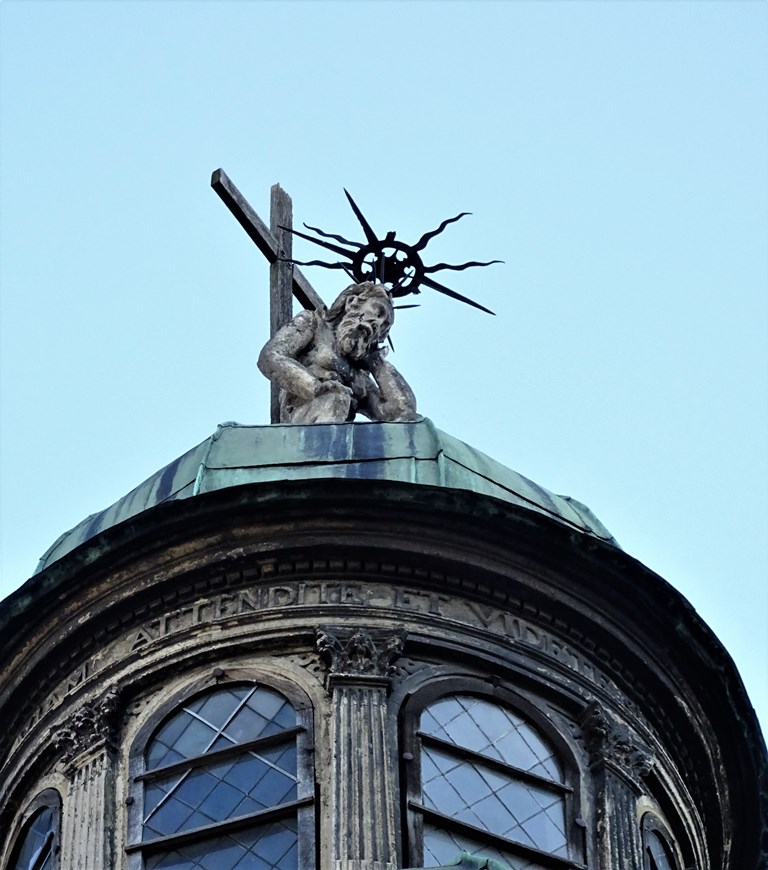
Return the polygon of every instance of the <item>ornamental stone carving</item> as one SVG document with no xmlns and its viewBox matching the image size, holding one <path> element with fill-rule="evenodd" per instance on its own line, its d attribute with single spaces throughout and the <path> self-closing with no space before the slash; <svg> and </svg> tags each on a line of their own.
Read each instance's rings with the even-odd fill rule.
<svg viewBox="0 0 768 870">
<path fill-rule="evenodd" d="M 348 286 L 328 309 L 301 312 L 275 334 L 261 351 L 258 363 L 261 372 L 280 389 L 280 421 L 287 423 L 344 423 L 353 419 L 358 412 L 374 421 L 395 422 L 417 420 L 415 396 L 401 374 L 386 359 L 386 348 L 381 345 L 388 335 L 394 319 L 394 308 L 387 288 L 380 284 L 365 282 Z"/>
<path fill-rule="evenodd" d="M 636 782 L 648 775 L 654 764 L 654 756 L 648 748 L 637 742 L 627 727 L 615 721 L 602 707 L 597 701 L 592 701 L 585 709 L 580 722 L 582 738 L 590 756 L 591 765 L 610 764 Z"/>
<path fill-rule="evenodd" d="M 371 682 L 382 685 L 386 685 L 395 671 L 394 662 L 401 656 L 406 635 L 406 631 L 378 631 L 365 629 L 323 628 L 317 629 L 317 648 L 329 671 L 329 685 L 342 681 L 353 682 Z"/>
<path fill-rule="evenodd" d="M 388 692 L 396 661 L 401 655 L 406 635 L 405 630 L 323 627 L 317 629 L 317 648 L 328 671 L 327 686 L 331 696 L 332 711 L 330 732 L 333 750 L 331 756 L 331 845 L 333 866 L 339 870 L 390 870 L 397 867 L 396 774 L 396 758 L 387 739 Z M 365 816 L 359 811 L 362 806 L 367 807 Z"/>
<path fill-rule="evenodd" d="M 113 687 L 97 701 L 85 703 L 62 725 L 52 734 L 52 742 L 60 754 L 60 758 L 65 764 L 102 741 L 110 741 L 115 727 L 119 705 L 119 695 L 117 689 Z"/>
</svg>

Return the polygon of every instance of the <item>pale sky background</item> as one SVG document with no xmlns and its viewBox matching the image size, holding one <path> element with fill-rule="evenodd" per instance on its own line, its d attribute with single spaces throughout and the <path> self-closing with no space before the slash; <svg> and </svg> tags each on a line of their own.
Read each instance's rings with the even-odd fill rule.
<svg viewBox="0 0 768 870">
<path fill-rule="evenodd" d="M 446 275 L 446 283 L 498 312 L 490 317 L 425 289 L 418 309 L 402 312 L 394 329 L 394 362 L 412 383 L 423 412 L 442 428 L 541 484 L 587 503 L 625 548 L 684 594 L 730 650 L 766 730 L 768 716 L 768 8 L 764 2 L 280 2 L 42 2 L 7 0 L 0 5 L 0 248 L 2 301 L 2 596 L 20 586 L 58 534 L 109 504 L 230 419 L 247 424 L 268 422 L 268 390 L 254 363 L 268 332 L 266 262 L 208 185 L 211 172 L 221 165 L 266 221 L 271 183 L 279 182 L 293 195 L 296 220 L 356 238 L 361 234 L 341 191 L 347 186 L 375 228 L 411 242 L 460 210 L 474 212 L 428 245 L 427 262 L 500 258 L 506 265 Z M 304 270 L 327 301 L 344 286 L 336 272 Z M 312 259 L 318 250 L 297 242 L 296 255 Z"/>
</svg>

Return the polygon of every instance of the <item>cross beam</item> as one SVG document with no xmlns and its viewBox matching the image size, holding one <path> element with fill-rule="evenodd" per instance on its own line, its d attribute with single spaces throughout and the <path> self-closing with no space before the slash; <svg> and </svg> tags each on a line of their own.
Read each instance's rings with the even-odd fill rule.
<svg viewBox="0 0 768 870">
<path fill-rule="evenodd" d="M 218 169 L 212 173 L 211 185 L 270 264 L 270 335 L 272 336 L 292 318 L 292 295 L 296 297 L 303 308 L 321 310 L 326 306 L 300 270 L 289 262 L 292 256 L 292 202 L 290 196 L 277 184 L 271 188 L 270 223 L 269 229 L 222 169 Z M 278 388 L 273 383 L 271 397 L 271 423 L 280 422 Z"/>
<path fill-rule="evenodd" d="M 274 234 L 265 224 L 222 169 L 218 169 L 212 174 L 211 185 L 272 266 L 279 258 L 279 246 Z M 286 264 L 292 269 L 292 292 L 302 306 L 307 309 L 322 309 L 325 305 L 310 283 L 297 267 Z M 289 220 L 282 225 L 291 227 L 291 200 L 278 184 L 272 187 L 273 197 L 276 190 L 281 192 L 288 202 Z"/>
</svg>

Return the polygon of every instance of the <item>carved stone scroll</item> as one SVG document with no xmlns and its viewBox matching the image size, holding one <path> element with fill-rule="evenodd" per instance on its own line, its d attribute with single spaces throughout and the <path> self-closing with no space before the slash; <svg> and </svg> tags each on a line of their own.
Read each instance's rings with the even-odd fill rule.
<svg viewBox="0 0 768 870">
<path fill-rule="evenodd" d="M 598 841 L 599 870 L 643 870 L 642 843 L 637 817 L 637 800 L 642 790 L 641 779 L 649 774 L 654 762 L 652 753 L 638 742 L 627 727 L 615 721 L 597 702 L 593 701 L 586 708 L 581 718 L 581 734 L 590 757 L 590 766 L 594 774 L 597 795 L 596 814 Z"/>
<path fill-rule="evenodd" d="M 388 870 L 397 866 L 396 824 L 395 763 L 387 749 L 386 728 L 388 690 L 395 662 L 402 652 L 405 632 L 380 632 L 362 629 L 321 628 L 317 633 L 319 651 L 328 668 L 327 686 L 332 695 L 332 776 L 333 862 L 336 870 Z"/>
</svg>

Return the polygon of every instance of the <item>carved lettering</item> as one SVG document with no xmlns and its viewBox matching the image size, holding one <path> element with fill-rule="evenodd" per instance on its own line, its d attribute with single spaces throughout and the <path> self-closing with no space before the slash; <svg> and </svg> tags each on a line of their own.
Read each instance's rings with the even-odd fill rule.
<svg viewBox="0 0 768 870">
<path fill-rule="evenodd" d="M 563 640 L 518 615 L 483 603 L 429 591 L 380 583 L 283 581 L 201 598 L 188 605 L 166 612 L 131 631 L 102 650 L 99 657 L 85 662 L 69 674 L 25 720 L 23 734 L 27 734 L 48 712 L 58 706 L 67 695 L 83 686 L 100 668 L 102 661 L 112 661 L 133 652 L 139 652 L 163 638 L 207 624 L 250 617 L 264 610 L 324 606 L 368 606 L 396 612 L 427 615 L 479 627 L 520 647 L 535 650 L 615 698 L 642 718 L 639 708 L 628 700 L 594 662 L 572 648 Z"/>
<path fill-rule="evenodd" d="M 467 606 L 471 611 L 480 621 L 484 628 L 489 629 L 491 625 L 500 620 L 504 621 L 502 612 L 495 608 L 471 601 L 467 601 Z"/>
<path fill-rule="evenodd" d="M 336 582 L 300 583 L 283 584 L 222 594 L 205 599 L 199 599 L 191 605 L 165 613 L 134 631 L 128 642 L 128 651 L 136 651 L 163 637 L 198 625 L 226 620 L 272 608 L 288 608 L 305 605 L 360 606 L 364 605 L 443 617 L 482 627 L 488 632 L 502 636 L 513 642 L 538 650 L 608 692 L 617 692 L 610 680 L 591 662 L 576 652 L 561 640 L 520 617 L 486 604 L 422 590 L 374 584 Z M 70 677 L 72 689 L 84 680 L 88 672 L 79 670 Z"/>
<path fill-rule="evenodd" d="M 429 598 L 429 613 L 438 616 L 442 615 L 440 606 L 442 602 L 446 602 L 450 600 L 446 596 L 435 593 L 429 593 L 428 600 Z"/>
<path fill-rule="evenodd" d="M 242 591 L 237 594 L 239 613 L 254 612 L 258 610 L 258 602 L 254 597 L 252 592 L 248 591 Z"/>
<path fill-rule="evenodd" d="M 67 694 L 72 691 L 83 682 L 86 680 L 89 675 L 89 661 L 86 661 L 74 672 L 67 679 L 64 684 L 64 694 Z"/>
<path fill-rule="evenodd" d="M 269 606 L 274 607 L 283 607 L 295 604 L 297 596 L 296 589 L 288 586 L 280 586 L 270 588 L 269 602 Z"/>
</svg>

